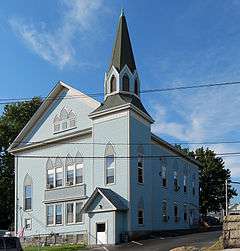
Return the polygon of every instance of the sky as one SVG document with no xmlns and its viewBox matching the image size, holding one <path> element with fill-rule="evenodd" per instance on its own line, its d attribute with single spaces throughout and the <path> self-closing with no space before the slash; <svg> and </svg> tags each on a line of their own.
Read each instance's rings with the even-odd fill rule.
<svg viewBox="0 0 240 251">
<path fill-rule="evenodd" d="M 127 20 L 137 67 L 140 78 L 142 90 L 183 85 L 185 86 L 209 83 L 240 81 L 240 0 L 223 1 L 201 0 L 191 1 L 179 0 L 114 0 L 32 0 L 9 0 L 0 2 L 0 51 L 1 55 L 0 68 L 1 81 L 0 86 L 0 98 L 27 98 L 35 96 L 46 96 L 59 79 L 86 93 L 96 93 L 103 92 L 104 73 L 108 69 L 120 11 L 123 6 Z M 157 135 L 170 142 L 195 142 L 240 140 L 240 86 L 227 86 L 210 88 L 148 94 L 142 94 L 142 101 L 151 115 L 156 120 L 152 128 Z M 224 158 L 225 164 L 231 171 L 233 180 L 240 181 L 240 156 Z M 218 152 L 240 152 L 240 144 L 220 144 L 208 146 Z M 97 98 L 101 101 L 102 97 Z"/>
</svg>

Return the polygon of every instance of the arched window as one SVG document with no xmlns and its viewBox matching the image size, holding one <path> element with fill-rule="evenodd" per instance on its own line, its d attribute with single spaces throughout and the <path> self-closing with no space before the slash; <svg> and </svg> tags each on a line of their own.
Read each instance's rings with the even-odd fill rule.
<svg viewBox="0 0 240 251">
<path fill-rule="evenodd" d="M 110 93 L 117 91 L 116 90 L 116 78 L 113 74 L 110 81 Z"/>
<path fill-rule="evenodd" d="M 27 173 L 24 179 L 24 203 L 23 207 L 24 205 L 24 210 L 31 210 L 32 208 L 32 180 L 31 178 Z"/>
<path fill-rule="evenodd" d="M 106 179 L 106 184 L 111 184 L 115 182 L 115 154 L 113 146 L 110 143 L 106 145 L 105 152 L 105 172 L 106 176 L 105 181 Z"/>
<path fill-rule="evenodd" d="M 134 93 L 137 95 L 139 95 L 139 90 L 138 87 L 139 89 L 138 85 L 138 81 L 139 80 L 135 79 L 134 86 Z"/>
<path fill-rule="evenodd" d="M 137 176 L 138 183 L 143 184 L 144 182 L 144 160 L 143 155 L 144 157 L 144 151 L 142 146 L 138 146 L 137 153 L 138 151 L 137 166 L 137 172 L 138 178 Z"/>
<path fill-rule="evenodd" d="M 80 152 L 77 152 L 75 159 L 75 182 L 76 184 L 80 184 L 83 183 L 83 160 L 82 156 Z"/>
<path fill-rule="evenodd" d="M 58 115 L 57 114 L 54 118 L 54 122 L 53 120 L 54 126 L 54 132 L 56 132 L 60 131 L 60 119 Z"/>
<path fill-rule="evenodd" d="M 122 81 L 123 91 L 125 91 L 129 92 L 129 77 L 126 75 L 124 75 Z"/>
</svg>

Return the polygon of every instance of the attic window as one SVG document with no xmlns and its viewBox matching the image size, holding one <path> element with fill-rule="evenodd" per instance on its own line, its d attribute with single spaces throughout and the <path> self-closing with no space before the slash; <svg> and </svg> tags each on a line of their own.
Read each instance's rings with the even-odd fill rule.
<svg viewBox="0 0 240 251">
<path fill-rule="evenodd" d="M 60 113 L 55 116 L 53 122 L 53 127 L 54 133 L 60 132 L 63 131 L 77 127 L 76 126 L 76 117 L 75 113 L 71 110 L 68 110 L 64 107 L 63 107 Z"/>
</svg>

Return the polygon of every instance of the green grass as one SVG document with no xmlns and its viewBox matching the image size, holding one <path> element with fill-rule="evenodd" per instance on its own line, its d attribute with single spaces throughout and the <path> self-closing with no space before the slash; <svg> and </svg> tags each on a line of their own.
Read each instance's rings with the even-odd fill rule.
<svg viewBox="0 0 240 251">
<path fill-rule="evenodd" d="M 67 245 L 63 245 L 47 246 L 38 248 L 37 246 L 33 246 L 24 248 L 24 251 L 39 251 L 37 250 L 44 251 L 75 251 L 85 249 L 87 249 L 85 245 L 83 244 L 65 244 Z"/>
</svg>

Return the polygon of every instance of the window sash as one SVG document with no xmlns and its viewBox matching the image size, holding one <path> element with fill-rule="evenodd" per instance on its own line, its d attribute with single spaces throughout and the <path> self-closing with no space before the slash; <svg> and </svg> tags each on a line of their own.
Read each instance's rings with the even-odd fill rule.
<svg viewBox="0 0 240 251">
<path fill-rule="evenodd" d="M 52 205 L 48 205 L 47 208 L 47 225 L 53 225 L 54 223 L 54 206 Z"/>
<path fill-rule="evenodd" d="M 76 164 L 76 168 L 75 175 L 76 184 L 79 184 L 83 183 L 83 164 Z"/>
<path fill-rule="evenodd" d="M 66 220 L 67 224 L 74 223 L 74 203 L 67 203 L 66 205 L 66 209 L 67 215 L 66 213 L 67 218 Z"/>
<path fill-rule="evenodd" d="M 57 225 L 62 224 L 62 204 L 59 204 L 55 205 L 55 224 Z"/>
<path fill-rule="evenodd" d="M 75 215 L 76 223 L 83 222 L 83 216 L 81 212 L 82 206 L 83 206 L 83 202 L 76 202 L 76 210 Z"/>
<path fill-rule="evenodd" d="M 143 225 L 144 223 L 144 212 L 141 208 L 139 211 L 138 209 L 138 223 L 139 225 Z"/>
<path fill-rule="evenodd" d="M 32 208 L 32 186 L 30 185 L 28 185 L 24 187 L 24 209 L 27 210 L 31 210 Z"/>
</svg>

